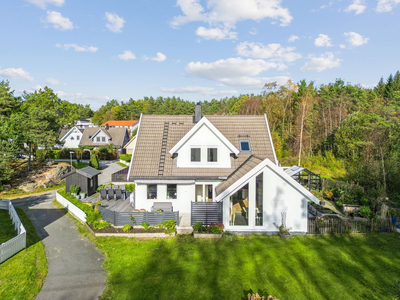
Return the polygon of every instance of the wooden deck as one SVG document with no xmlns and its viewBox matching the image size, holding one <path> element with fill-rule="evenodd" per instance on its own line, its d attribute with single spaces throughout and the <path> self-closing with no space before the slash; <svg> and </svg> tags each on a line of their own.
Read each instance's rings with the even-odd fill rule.
<svg viewBox="0 0 400 300">
<path fill-rule="evenodd" d="M 124 200 L 100 200 L 102 201 L 102 205 L 103 207 L 108 209 L 109 210 L 120 212 L 132 212 L 133 208 L 130 204 L 130 202 L 129 198 L 130 192 L 126 192 L 126 199 Z M 99 194 L 97 193 L 93 195 L 83 200 L 83 201 L 88 202 L 93 202 L 97 201 Z"/>
</svg>

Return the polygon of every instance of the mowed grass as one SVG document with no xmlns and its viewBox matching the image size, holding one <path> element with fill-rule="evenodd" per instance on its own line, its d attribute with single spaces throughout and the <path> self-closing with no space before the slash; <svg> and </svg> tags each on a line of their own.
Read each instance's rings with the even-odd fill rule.
<svg viewBox="0 0 400 300">
<path fill-rule="evenodd" d="M 14 230 L 14 226 L 9 216 L 8 210 L 0 210 L 0 244 L 1 244 L 11 239 L 17 235 L 17 231 Z"/>
<path fill-rule="evenodd" d="M 294 237 L 288 240 L 273 236 L 231 236 L 218 240 L 201 240 L 188 236 L 179 236 L 175 238 L 149 240 L 109 237 L 91 239 L 107 258 L 103 266 L 108 272 L 107 285 L 102 299 L 247 299 L 247 294 L 251 291 L 266 295 L 273 295 L 281 299 L 396 299 L 400 296 L 400 237 L 398 233 L 386 234 Z M 87 230 L 79 224 L 79 231 L 87 235 Z"/>
<path fill-rule="evenodd" d="M 32 223 L 25 213 L 22 209 L 16 209 L 21 221 L 23 224 L 27 232 L 27 248 L 21 251 L 1 264 L 0 265 L 0 299 L 4 300 L 15 299 L 35 299 L 35 298 L 41 289 L 47 273 L 47 261 L 44 247 Z M 12 226 L 8 233 L 4 233 L 1 227 L 0 230 L 0 243 L 5 237 L 8 241 L 8 236 L 17 236 Z M 3 211 L 0 210 L 0 226 L 2 226 L 3 216 Z"/>
<path fill-rule="evenodd" d="M 89 166 L 89 163 L 80 162 L 76 162 L 76 161 L 71 164 L 73 164 L 73 168 L 74 167 L 77 169 L 81 169 L 85 167 Z"/>
</svg>

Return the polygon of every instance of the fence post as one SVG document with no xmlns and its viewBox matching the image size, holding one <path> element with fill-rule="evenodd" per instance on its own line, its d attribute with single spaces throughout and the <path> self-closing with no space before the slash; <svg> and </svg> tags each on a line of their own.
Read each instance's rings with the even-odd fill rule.
<svg viewBox="0 0 400 300">
<path fill-rule="evenodd" d="M 374 220 L 372 218 L 371 223 L 371 232 L 373 232 L 373 226 Z"/>
<path fill-rule="evenodd" d="M 115 219 L 117 219 L 116 215 L 116 211 L 114 211 L 113 216 L 113 222 L 114 226 L 117 226 L 116 222 L 117 220 Z"/>
</svg>

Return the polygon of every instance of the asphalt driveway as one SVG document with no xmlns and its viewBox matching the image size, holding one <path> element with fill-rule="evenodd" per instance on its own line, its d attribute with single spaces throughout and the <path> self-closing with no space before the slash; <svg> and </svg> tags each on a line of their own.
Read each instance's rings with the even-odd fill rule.
<svg viewBox="0 0 400 300">
<path fill-rule="evenodd" d="M 101 172 L 103 173 L 98 176 L 99 184 L 99 185 L 108 184 L 111 182 L 111 175 L 116 172 L 125 168 L 119 165 L 118 165 L 116 161 L 100 161 L 100 165 L 102 169 Z"/>
<path fill-rule="evenodd" d="M 50 300 L 73 299 L 85 300 L 94 299 L 99 299 L 103 293 L 106 283 L 106 271 L 101 267 L 105 258 L 97 248 L 85 237 L 81 237 L 77 231 L 73 222 L 65 215 L 65 211 L 55 208 L 52 203 L 55 198 L 55 191 L 40 195 L 24 198 L 25 202 L 17 205 L 25 210 L 28 216 L 32 221 L 40 236 L 44 245 L 48 262 L 48 273 L 43 288 L 35 300 Z"/>
</svg>

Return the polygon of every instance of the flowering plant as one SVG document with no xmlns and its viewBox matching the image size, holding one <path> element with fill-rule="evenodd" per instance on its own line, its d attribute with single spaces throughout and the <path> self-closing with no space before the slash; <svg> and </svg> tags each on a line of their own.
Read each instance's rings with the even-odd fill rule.
<svg viewBox="0 0 400 300">
<path fill-rule="evenodd" d="M 322 217 L 317 217 L 317 222 L 318 226 L 322 226 L 324 223 L 325 219 Z"/>
</svg>

